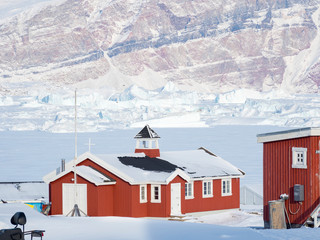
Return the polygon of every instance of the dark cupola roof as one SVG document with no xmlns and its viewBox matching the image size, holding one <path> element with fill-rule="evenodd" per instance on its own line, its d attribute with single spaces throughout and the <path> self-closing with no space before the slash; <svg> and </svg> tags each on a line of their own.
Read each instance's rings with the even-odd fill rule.
<svg viewBox="0 0 320 240">
<path fill-rule="evenodd" d="M 134 138 L 136 139 L 141 138 L 160 138 L 156 132 L 152 129 L 148 126 L 150 125 L 146 125 Z"/>
</svg>

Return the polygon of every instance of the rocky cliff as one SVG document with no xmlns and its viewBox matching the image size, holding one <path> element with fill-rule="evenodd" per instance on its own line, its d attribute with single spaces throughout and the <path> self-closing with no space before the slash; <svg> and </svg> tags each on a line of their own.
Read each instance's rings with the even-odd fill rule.
<svg viewBox="0 0 320 240">
<path fill-rule="evenodd" d="M 102 81 L 118 90 L 122 90 L 132 83 L 149 88 L 159 87 L 167 81 L 172 81 L 182 89 L 212 92 L 222 92 L 240 88 L 248 88 L 263 91 L 267 91 L 274 88 L 281 88 L 294 92 L 317 92 L 320 81 L 320 0 L 225 0 L 210 1 L 204 0 L 107 0 L 103 1 L 95 0 L 59 0 L 45 5 L 35 6 L 18 14 L 1 19 L 0 26 L 0 93 L 20 93 L 26 91 L 29 86 L 44 85 L 51 87 L 59 87 L 84 81 L 90 79 Z"/>
</svg>

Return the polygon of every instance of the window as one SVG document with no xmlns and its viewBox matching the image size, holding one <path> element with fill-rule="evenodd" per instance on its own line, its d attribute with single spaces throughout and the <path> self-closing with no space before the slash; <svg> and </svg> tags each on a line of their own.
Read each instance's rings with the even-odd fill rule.
<svg viewBox="0 0 320 240">
<path fill-rule="evenodd" d="M 185 199 L 192 199 L 194 198 L 193 193 L 193 182 L 189 183 L 185 183 Z"/>
<path fill-rule="evenodd" d="M 145 185 L 140 185 L 140 203 L 146 203 L 147 201 L 147 186 Z"/>
<path fill-rule="evenodd" d="M 158 141 L 156 140 L 143 139 L 139 139 L 136 144 L 136 148 L 143 149 L 155 149 L 159 147 L 158 145 Z"/>
<path fill-rule="evenodd" d="M 142 148 L 148 148 L 148 141 L 144 140 L 140 143 L 142 143 Z"/>
<path fill-rule="evenodd" d="M 161 186 L 159 185 L 151 185 L 151 202 L 156 203 L 160 203 L 161 201 Z"/>
<path fill-rule="evenodd" d="M 213 197 L 212 188 L 212 180 L 206 180 L 204 181 L 203 182 L 203 198 L 212 197 Z"/>
<path fill-rule="evenodd" d="M 222 180 L 222 192 L 221 190 L 222 194 L 220 195 L 224 196 L 228 196 L 232 195 L 231 179 L 226 179 Z"/>
<path fill-rule="evenodd" d="M 293 147 L 292 150 L 292 168 L 307 168 L 307 148 L 299 148 Z"/>
<path fill-rule="evenodd" d="M 149 141 L 145 139 L 139 139 L 137 142 L 137 143 L 136 147 L 141 149 L 145 149 L 149 148 Z"/>
</svg>

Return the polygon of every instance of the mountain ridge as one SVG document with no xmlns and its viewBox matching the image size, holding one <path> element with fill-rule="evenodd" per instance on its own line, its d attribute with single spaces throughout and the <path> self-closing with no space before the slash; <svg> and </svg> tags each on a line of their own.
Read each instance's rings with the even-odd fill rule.
<svg viewBox="0 0 320 240">
<path fill-rule="evenodd" d="M 39 8 L 33 7 L 16 15 L 1 20 L 0 28 L 0 94 L 27 94 L 28 88 L 38 84 L 47 85 L 48 89 L 71 85 L 88 80 L 104 78 L 105 83 L 117 91 L 121 91 L 133 84 L 144 86 L 156 74 L 163 84 L 168 81 L 173 82 L 181 89 L 218 93 L 243 88 L 265 91 L 281 88 L 291 92 L 316 93 L 320 82 L 320 59 L 319 44 L 316 42 L 320 35 L 319 24 L 319 1 L 232 1 L 234 0 L 209 2 L 201 0 L 189 1 L 156 1 L 152 0 L 130 1 L 117 0 L 113 1 L 60 0 L 47 3 Z M 125 84 L 116 84 L 107 77 L 114 67 L 127 79 Z M 295 77 L 296 67 L 304 70 Z M 305 66 L 302 60 L 298 60 L 301 56 L 308 60 Z M 16 84 L 21 82 L 21 89 Z M 153 72 L 148 76 L 145 72 Z"/>
</svg>

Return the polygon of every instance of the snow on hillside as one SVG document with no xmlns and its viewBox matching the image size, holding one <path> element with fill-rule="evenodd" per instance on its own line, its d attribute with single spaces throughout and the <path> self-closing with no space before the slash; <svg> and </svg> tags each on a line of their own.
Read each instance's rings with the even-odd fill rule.
<svg viewBox="0 0 320 240">
<path fill-rule="evenodd" d="M 284 74 L 283 88 L 289 89 L 298 84 L 297 83 L 303 79 L 305 83 L 309 83 L 310 79 L 308 79 L 308 73 L 312 67 L 313 67 L 318 63 L 320 54 L 320 7 L 313 13 L 312 18 L 315 24 L 315 27 L 318 29 L 316 37 L 312 41 L 309 48 L 300 52 L 298 55 L 292 56 L 286 58 L 286 62 L 288 67 Z M 310 87 L 311 84 L 306 84 L 305 88 L 306 87 Z M 306 90 L 301 88 L 299 91 L 302 92 Z M 320 77 L 319 75 L 317 80 L 319 81 Z"/>
<path fill-rule="evenodd" d="M 17 15 L 21 14 L 25 17 L 29 18 L 34 15 L 36 14 L 42 9 L 51 5 L 57 5 L 62 3 L 66 1 L 67 0 L 12 0 L 8 1 L 1 1 L 0 4 L 0 22 L 4 22 L 13 17 Z"/>
</svg>

